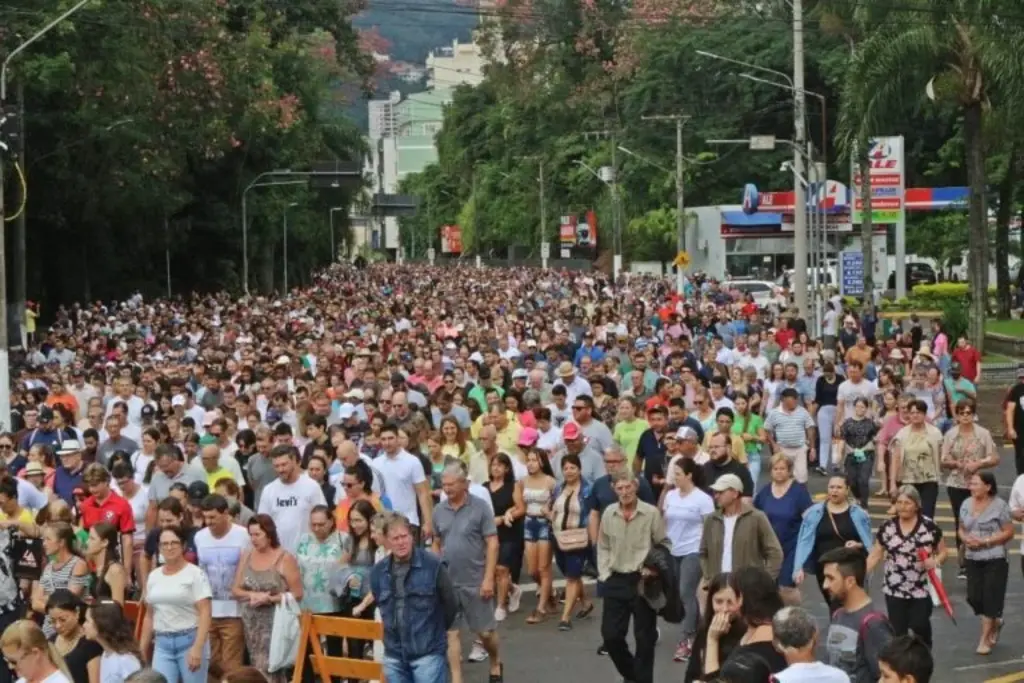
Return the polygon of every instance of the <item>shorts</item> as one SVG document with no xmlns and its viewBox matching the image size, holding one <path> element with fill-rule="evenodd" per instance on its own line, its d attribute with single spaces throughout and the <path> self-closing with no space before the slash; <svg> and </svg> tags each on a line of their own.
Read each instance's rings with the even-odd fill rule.
<svg viewBox="0 0 1024 683">
<path fill-rule="evenodd" d="M 516 541 L 499 542 L 499 548 L 497 565 L 506 568 L 511 568 L 516 565 L 520 555 L 520 548 L 523 543 Z"/>
<path fill-rule="evenodd" d="M 554 553 L 557 565 L 562 574 L 568 579 L 581 579 L 590 554 L 590 549 L 577 550 L 566 552 L 559 550 L 556 544 Z"/>
<path fill-rule="evenodd" d="M 525 542 L 550 542 L 551 538 L 551 525 L 549 520 L 543 517 L 537 516 L 527 516 L 524 521 L 524 538 Z"/>
<path fill-rule="evenodd" d="M 496 630 L 497 626 L 494 615 L 495 611 L 495 599 L 485 600 L 479 594 L 479 586 L 472 587 L 466 586 L 455 586 L 454 590 L 459 606 L 459 612 L 455 622 L 450 630 L 454 631 L 466 628 L 471 632 L 477 634 L 490 632 Z"/>
</svg>

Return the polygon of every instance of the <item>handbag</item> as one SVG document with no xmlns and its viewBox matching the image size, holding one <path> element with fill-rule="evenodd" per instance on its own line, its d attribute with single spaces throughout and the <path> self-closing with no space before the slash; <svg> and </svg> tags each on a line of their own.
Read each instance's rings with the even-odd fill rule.
<svg viewBox="0 0 1024 683">
<path fill-rule="evenodd" d="M 275 605 L 268 663 L 268 671 L 273 672 L 285 669 L 294 665 L 296 660 L 301 629 L 300 624 L 301 609 L 291 593 L 284 593 L 279 604 Z"/>
<path fill-rule="evenodd" d="M 564 552 L 576 551 L 586 549 L 589 545 L 589 535 L 586 528 L 580 528 L 568 529 L 566 528 L 572 496 L 566 496 L 561 530 L 555 530 L 555 537 L 558 548 Z"/>
</svg>

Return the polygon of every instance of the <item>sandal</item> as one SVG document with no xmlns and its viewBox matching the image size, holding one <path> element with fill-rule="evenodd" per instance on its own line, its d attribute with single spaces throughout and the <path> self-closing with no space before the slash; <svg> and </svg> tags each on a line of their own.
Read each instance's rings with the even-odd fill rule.
<svg viewBox="0 0 1024 683">
<path fill-rule="evenodd" d="M 531 625 L 540 623 L 546 620 L 548 616 L 548 612 L 537 610 L 533 610 L 529 616 L 526 620 L 526 623 Z"/>
<path fill-rule="evenodd" d="M 592 602 L 590 604 L 584 607 L 578 611 L 576 615 L 576 619 L 580 620 L 589 617 L 596 605 Z"/>
</svg>

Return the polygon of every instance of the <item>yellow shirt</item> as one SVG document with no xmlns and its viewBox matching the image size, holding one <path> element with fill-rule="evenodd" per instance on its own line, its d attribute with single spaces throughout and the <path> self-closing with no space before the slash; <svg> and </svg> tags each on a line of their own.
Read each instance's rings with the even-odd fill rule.
<svg viewBox="0 0 1024 683">
<path fill-rule="evenodd" d="M 483 419 L 487 416 L 486 412 L 473 422 L 470 429 L 471 438 L 475 441 L 479 440 L 480 432 L 483 426 Z M 511 426 L 513 423 L 518 424 L 518 416 L 512 411 L 506 411 L 506 418 Z"/>
<path fill-rule="evenodd" d="M 220 468 L 212 472 L 207 472 L 207 482 L 210 492 L 214 490 L 216 483 L 223 479 L 232 479 L 233 477 L 231 473 L 225 468 Z"/>
<path fill-rule="evenodd" d="M 17 520 L 20 523 L 34 523 L 35 519 L 35 514 L 31 511 L 25 508 L 22 508 Z M 0 512 L 0 521 L 8 521 L 8 516 L 2 512 Z"/>
</svg>

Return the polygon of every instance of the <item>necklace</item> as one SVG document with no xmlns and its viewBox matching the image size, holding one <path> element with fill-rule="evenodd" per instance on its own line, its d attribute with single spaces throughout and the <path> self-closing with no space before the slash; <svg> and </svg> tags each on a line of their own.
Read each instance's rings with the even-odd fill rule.
<svg viewBox="0 0 1024 683">
<path fill-rule="evenodd" d="M 73 640 L 69 640 L 62 636 L 58 636 L 55 641 L 56 648 L 61 655 L 64 656 L 75 649 L 82 636 L 80 631 L 75 636 Z"/>
</svg>

